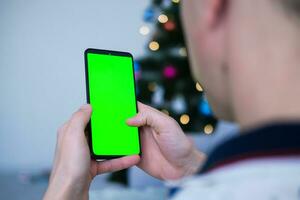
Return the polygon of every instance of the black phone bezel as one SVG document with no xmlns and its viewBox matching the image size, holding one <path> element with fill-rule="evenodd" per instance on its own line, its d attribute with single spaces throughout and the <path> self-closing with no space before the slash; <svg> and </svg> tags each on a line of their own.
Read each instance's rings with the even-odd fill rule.
<svg viewBox="0 0 300 200">
<path fill-rule="evenodd" d="M 134 62 L 132 54 L 125 52 L 109 50 L 98 49 L 90 48 L 89 48 L 84 51 L 85 69 L 86 90 L 86 93 L 87 103 L 90 104 L 89 82 L 88 69 L 88 61 L 87 57 L 88 53 L 100 54 L 105 55 L 110 55 L 121 56 L 130 57 L 132 61 L 132 67 L 134 82 L 135 103 L 136 105 L 136 113 L 138 113 L 138 104 L 136 94 L 136 82 L 134 72 Z M 128 155 L 98 155 L 94 154 L 92 144 L 91 122 L 92 121 L 89 121 L 86 128 L 87 134 L 87 138 L 90 150 L 91 157 L 96 160 L 104 160 L 118 158 L 126 156 L 130 156 Z M 139 154 L 136 155 L 141 155 L 141 145 L 140 132 L 140 128 L 138 128 L 139 146 Z"/>
</svg>

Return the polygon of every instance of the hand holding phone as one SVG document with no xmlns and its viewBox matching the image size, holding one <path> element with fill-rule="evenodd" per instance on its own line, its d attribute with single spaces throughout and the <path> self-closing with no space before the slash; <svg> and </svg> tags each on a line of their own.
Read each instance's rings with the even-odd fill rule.
<svg viewBox="0 0 300 200">
<path fill-rule="evenodd" d="M 62 199 L 70 199 L 74 200 L 79 199 L 88 199 L 88 192 L 91 181 L 95 176 L 99 174 L 121 170 L 132 166 L 138 163 L 140 159 L 139 155 L 127 156 L 101 162 L 96 162 L 95 160 L 91 160 L 89 148 L 84 131 L 88 122 L 90 121 L 90 117 L 92 110 L 90 105 L 84 105 L 76 112 L 72 116 L 67 122 L 60 127 L 58 131 L 55 155 L 48 187 L 43 200 Z"/>
<path fill-rule="evenodd" d="M 205 154 L 197 150 L 192 141 L 184 133 L 176 120 L 154 108 L 138 102 L 139 113 L 134 117 L 127 120 L 127 124 L 131 126 L 140 127 L 140 131 L 142 148 L 143 153 L 140 161 L 137 166 L 152 176 L 163 180 L 178 179 L 196 173 L 206 158 Z"/>
</svg>

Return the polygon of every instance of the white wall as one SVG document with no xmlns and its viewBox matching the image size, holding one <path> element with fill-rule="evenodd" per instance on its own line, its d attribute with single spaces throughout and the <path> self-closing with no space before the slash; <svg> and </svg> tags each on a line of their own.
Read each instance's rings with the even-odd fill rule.
<svg viewBox="0 0 300 200">
<path fill-rule="evenodd" d="M 75 109 L 85 102 L 85 85 L 84 74 L 83 51 L 88 47 L 129 51 L 136 56 L 143 54 L 146 39 L 137 33 L 139 26 L 143 24 L 142 17 L 144 10 L 151 1 L 132 0 L 128 1 L 120 0 L 9 0 L 0 0 L 0 7 L 0 170 L 28 170 L 44 168 L 51 166 L 54 151 L 57 127 L 65 121 Z"/>
</svg>

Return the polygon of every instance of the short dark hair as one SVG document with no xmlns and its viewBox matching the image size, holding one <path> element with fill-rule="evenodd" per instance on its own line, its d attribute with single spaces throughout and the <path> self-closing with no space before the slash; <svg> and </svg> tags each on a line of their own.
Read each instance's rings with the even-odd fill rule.
<svg viewBox="0 0 300 200">
<path fill-rule="evenodd" d="M 283 5 L 287 10 L 290 14 L 294 14 L 294 15 L 296 14 L 300 19 L 300 0 L 280 0 Z"/>
</svg>

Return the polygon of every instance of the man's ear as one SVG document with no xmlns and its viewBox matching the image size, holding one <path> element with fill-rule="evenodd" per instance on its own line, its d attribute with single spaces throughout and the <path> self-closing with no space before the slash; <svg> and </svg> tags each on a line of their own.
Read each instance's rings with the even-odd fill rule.
<svg viewBox="0 0 300 200">
<path fill-rule="evenodd" d="M 204 20 L 207 26 L 213 28 L 219 25 L 223 21 L 226 16 L 227 11 L 228 7 L 229 0 L 206 0 L 205 4 L 206 4 L 205 6 Z"/>
</svg>

